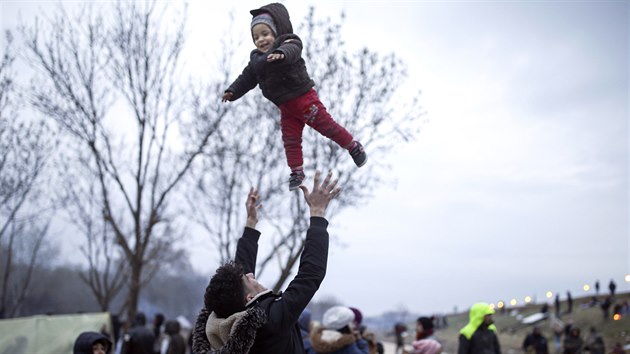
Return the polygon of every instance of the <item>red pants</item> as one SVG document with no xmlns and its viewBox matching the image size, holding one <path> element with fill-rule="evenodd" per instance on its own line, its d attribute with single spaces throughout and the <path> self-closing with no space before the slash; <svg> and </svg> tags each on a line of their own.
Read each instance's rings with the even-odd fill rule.
<svg viewBox="0 0 630 354">
<path fill-rule="evenodd" d="M 333 119 L 319 99 L 317 92 L 313 89 L 303 95 L 295 98 L 279 106 L 281 113 L 281 130 L 288 166 L 292 169 L 303 166 L 302 139 L 302 134 L 305 124 L 310 126 L 321 134 L 327 137 L 335 142 L 343 148 L 348 148 L 353 141 L 353 137 L 345 128 L 340 125 Z"/>
</svg>

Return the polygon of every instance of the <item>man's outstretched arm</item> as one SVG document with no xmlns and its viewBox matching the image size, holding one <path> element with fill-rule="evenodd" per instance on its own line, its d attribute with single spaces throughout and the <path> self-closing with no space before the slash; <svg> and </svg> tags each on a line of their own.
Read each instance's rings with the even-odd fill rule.
<svg viewBox="0 0 630 354">
<path fill-rule="evenodd" d="M 295 277 L 289 284 L 283 295 L 283 301 L 277 305 L 283 307 L 283 318 L 269 318 L 272 322 L 277 320 L 277 324 L 289 326 L 295 323 L 303 310 L 307 306 L 322 282 L 326 273 L 329 242 L 329 236 L 327 231 L 328 221 L 324 218 L 326 210 L 331 200 L 338 195 L 341 189 L 337 187 L 337 180 L 333 180 L 331 172 L 321 181 L 319 170 L 315 175 L 313 187 L 311 191 L 304 185 L 300 186 L 304 193 L 304 198 L 310 209 L 310 225 L 304 243 L 304 248 L 301 255 L 298 271 Z"/>
<path fill-rule="evenodd" d="M 260 236 L 260 232 L 255 229 L 258 221 L 258 210 L 261 206 L 258 202 L 259 196 L 255 188 L 251 188 L 246 201 L 247 218 L 242 237 L 238 240 L 235 258 L 235 262 L 243 266 L 245 273 L 251 273 L 255 274 L 255 269 L 257 257 L 258 245 L 258 240 Z"/>
</svg>

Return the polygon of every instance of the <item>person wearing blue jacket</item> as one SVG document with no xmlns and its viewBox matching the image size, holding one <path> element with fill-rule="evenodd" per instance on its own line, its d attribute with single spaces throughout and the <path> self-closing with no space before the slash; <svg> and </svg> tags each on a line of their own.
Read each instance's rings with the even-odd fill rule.
<svg viewBox="0 0 630 354">
<path fill-rule="evenodd" d="M 317 354 L 369 354 L 368 342 L 356 333 L 354 326 L 355 320 L 355 314 L 349 307 L 343 306 L 335 306 L 325 311 L 322 322 L 323 326 L 314 329 L 311 335 L 311 341 L 314 349 Z"/>
</svg>

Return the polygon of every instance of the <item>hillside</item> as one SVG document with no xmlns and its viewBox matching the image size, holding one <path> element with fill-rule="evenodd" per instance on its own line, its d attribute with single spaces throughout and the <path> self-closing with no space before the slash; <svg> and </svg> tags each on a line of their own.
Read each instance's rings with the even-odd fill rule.
<svg viewBox="0 0 630 354">
<path fill-rule="evenodd" d="M 571 320 L 575 326 L 580 328 L 584 339 L 588 334 L 589 329 L 592 325 L 603 335 L 607 353 L 615 343 L 619 341 L 622 345 L 630 344 L 630 314 L 627 314 L 617 321 L 611 319 L 604 321 L 600 307 L 588 307 L 589 298 L 574 298 L 573 312 L 569 314 L 562 313 L 560 319 L 564 322 Z M 503 354 L 522 352 L 521 345 L 527 333 L 531 331 L 531 325 L 522 325 L 513 312 L 511 315 L 509 310 L 503 313 L 497 312 L 494 317 Z M 437 330 L 436 334 L 443 344 L 445 353 L 457 353 L 459 330 L 469 321 L 467 312 L 448 316 L 449 328 Z M 537 324 L 549 341 L 549 352 L 554 352 L 551 329 L 548 320 L 543 320 Z M 542 304 L 511 309 L 524 317 L 539 312 Z M 630 293 L 624 293 L 616 295 L 616 303 L 621 303 L 625 301 L 630 301 Z M 415 323 L 408 323 L 410 332 L 406 342 L 410 343 L 412 339 Z M 388 342 L 395 342 L 394 338 L 389 334 L 382 339 Z M 567 309 L 566 303 L 562 302 L 561 309 Z M 605 297 L 600 296 L 600 302 Z M 612 306 L 610 312 L 612 317 Z M 553 311 L 553 307 L 549 310 Z"/>
</svg>

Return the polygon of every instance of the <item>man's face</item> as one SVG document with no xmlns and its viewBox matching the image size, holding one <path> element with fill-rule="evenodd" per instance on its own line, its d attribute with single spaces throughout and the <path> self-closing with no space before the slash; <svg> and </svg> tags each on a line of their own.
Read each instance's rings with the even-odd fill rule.
<svg viewBox="0 0 630 354">
<path fill-rule="evenodd" d="M 261 292 L 267 290 L 267 289 L 257 281 L 252 273 L 247 273 L 242 276 L 242 279 L 246 298 L 246 302 L 249 301 Z"/>
<path fill-rule="evenodd" d="M 486 325 L 490 325 L 494 322 L 492 314 L 488 314 L 484 316 L 484 322 Z"/>
</svg>

